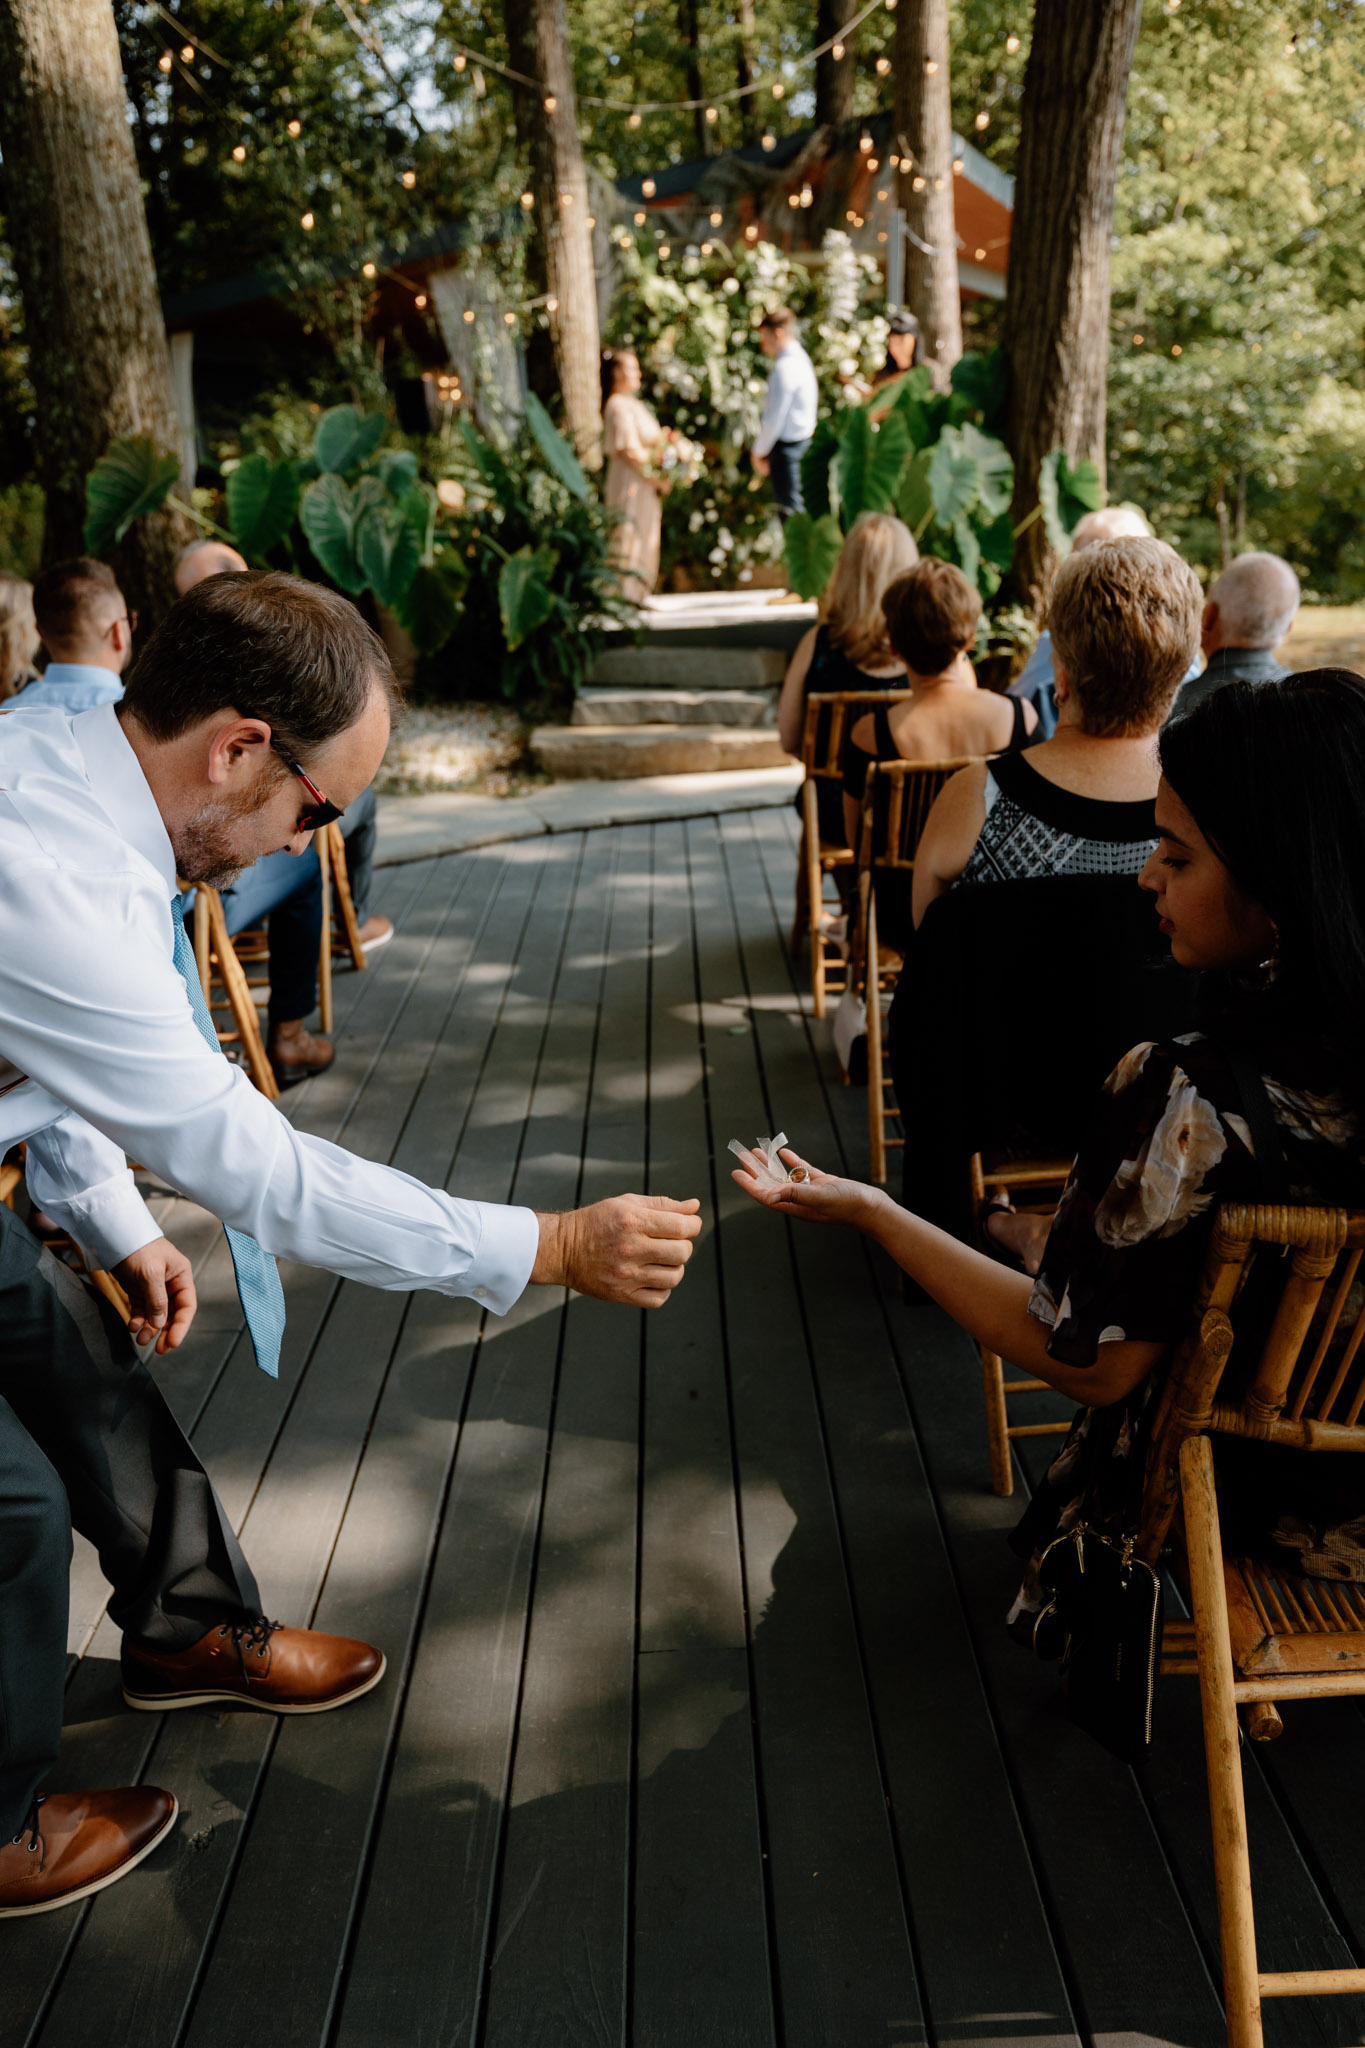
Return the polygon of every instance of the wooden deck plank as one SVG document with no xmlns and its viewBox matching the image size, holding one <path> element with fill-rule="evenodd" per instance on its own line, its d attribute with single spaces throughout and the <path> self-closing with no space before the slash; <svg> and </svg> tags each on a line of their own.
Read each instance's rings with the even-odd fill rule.
<svg viewBox="0 0 1365 2048">
<path fill-rule="evenodd" d="M 337 2032 L 341 2044 L 400 2038 L 415 2048 L 474 2037 L 483 2007 L 503 1824 L 511 1768 L 562 1320 L 562 1298 L 536 1291 L 484 1333 L 465 1417 L 382 1822 Z M 600 904 L 592 901 L 611 853 L 610 842 L 595 834 L 586 843 L 584 876 L 576 878 L 578 843 L 563 849 L 552 886 L 536 899 L 545 934 L 526 950 L 526 969 L 504 1012 L 518 1040 L 516 1059 L 501 1076 L 484 1075 L 465 1145 L 505 1176 L 516 1166 L 513 1198 L 542 1207 L 566 1206 L 576 1193 L 601 970 Z M 525 1151 L 517 1161 L 518 1140 L 527 1117 Z"/>
<path fill-rule="evenodd" d="M 1062 1971 L 979 1676 L 936 1506 L 896 1374 L 893 1351 L 871 1272 L 838 1232 L 792 1225 L 793 1277 L 803 1305 L 855 1596 L 864 1665 L 903 1867 L 923 1998 L 935 2031 L 966 2029 L 982 2011 L 1027 2010 L 1049 2018 L 1059 2042 L 1077 2039 Z M 796 998 L 786 948 L 790 853 L 785 821 L 763 814 L 726 820 L 721 829 L 729 863 L 753 1026 L 760 1045 L 772 1123 L 796 1122 L 788 1104 L 801 1104 L 799 1143 L 818 1159 L 837 1158 L 827 1087 L 841 1085 L 821 1069 Z M 963 1941 L 968 1925 L 981 1930 L 978 1941 Z M 930 1757 L 944 1759 L 945 1768 L 925 1770 Z"/>
<path fill-rule="evenodd" d="M 654 827 L 649 1133 L 650 1191 L 701 1197 L 704 1223 L 678 1307 L 647 1319 L 641 1515 L 640 1647 L 633 1929 L 632 2038 L 653 2048 L 690 2048 L 701 2039 L 720 2048 L 755 2048 L 774 2040 L 765 1876 L 752 1731 L 744 1601 L 705 1101 L 707 1077 L 698 1024 L 694 921 L 682 826 Z"/>
</svg>

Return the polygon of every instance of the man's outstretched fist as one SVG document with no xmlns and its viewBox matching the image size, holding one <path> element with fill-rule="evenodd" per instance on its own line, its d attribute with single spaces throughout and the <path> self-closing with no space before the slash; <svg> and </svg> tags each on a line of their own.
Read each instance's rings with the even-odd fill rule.
<svg viewBox="0 0 1365 2048">
<path fill-rule="evenodd" d="M 588 1296 L 641 1307 L 661 1307 L 678 1284 L 701 1226 L 698 1200 L 676 1201 L 668 1197 L 627 1194 L 569 1212 L 539 1212 L 540 1245 L 531 1277 L 533 1283 L 566 1286 Z"/>
</svg>

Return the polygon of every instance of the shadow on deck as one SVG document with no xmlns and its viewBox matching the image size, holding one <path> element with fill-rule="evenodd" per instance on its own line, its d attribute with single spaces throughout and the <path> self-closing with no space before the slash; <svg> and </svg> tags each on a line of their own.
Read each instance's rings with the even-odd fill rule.
<svg viewBox="0 0 1365 2048">
<path fill-rule="evenodd" d="M 1164 1681 L 1156 1762 L 1134 1775 L 1069 1727 L 1054 1680 L 1002 1634 L 1015 1570 L 1002 1538 L 1021 1506 L 991 1496 L 974 1352 L 938 1312 L 903 1308 L 891 1272 L 843 1232 L 792 1229 L 753 1209 L 728 1181 L 725 1141 L 782 1126 L 813 1156 L 865 1171 L 864 1097 L 838 1086 L 824 1028 L 810 1025 L 784 949 L 795 860 L 791 817 L 760 813 L 504 846 L 384 872 L 382 904 L 400 932 L 370 973 L 338 983 L 338 1064 L 290 1102 L 300 1125 L 466 1194 L 557 1207 L 633 1185 L 702 1196 L 709 1222 L 681 1297 L 653 1318 L 535 1292 L 502 1321 L 433 1295 L 389 1296 L 298 1270 L 279 1387 L 251 1369 L 220 1234 L 203 1213 L 165 1197 L 166 1228 L 199 1260 L 202 1322 L 165 1380 L 242 1533 L 272 1614 L 378 1640 L 391 1660 L 385 1685 L 350 1709 L 315 1719 L 123 1712 L 98 1573 L 82 1551 L 73 1576 L 73 1664 L 61 1785 L 155 1780 L 182 1801 L 176 1837 L 134 1876 L 83 1907 L 0 1928 L 0 2048 L 241 2048 L 262 2038 L 289 2048 L 912 2048 L 1216 2047 L 1224 2041 L 1201 1742 L 1193 1682 Z M 1353 1703 L 1296 1709 L 1283 1741 L 1247 1768 L 1264 1967 L 1342 1966 L 1365 1956 L 1365 1725 Z M 1361 2006 L 1339 2000 L 1269 2007 L 1274 2048 L 1360 2040 Z"/>
</svg>

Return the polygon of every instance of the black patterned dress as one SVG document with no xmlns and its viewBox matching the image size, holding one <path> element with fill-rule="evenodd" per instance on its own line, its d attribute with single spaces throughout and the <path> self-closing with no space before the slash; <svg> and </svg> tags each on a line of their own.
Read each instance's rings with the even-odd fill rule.
<svg viewBox="0 0 1365 2048">
<path fill-rule="evenodd" d="M 1049 782 L 1021 752 L 993 759 L 987 767 L 984 823 L 970 857 L 955 887 L 1069 874 L 1122 875 L 1140 873 L 1156 843 L 1155 800 L 1118 802 L 1086 797 Z"/>
<path fill-rule="evenodd" d="M 1096 1365 L 1101 1343 L 1126 1340 L 1173 1344 L 1185 1329 L 1217 1206 L 1224 1200 L 1257 1201 L 1263 1187 L 1237 1084 L 1214 1038 L 1195 1033 L 1170 1042 L 1135 1046 L 1112 1073 L 1059 1205 L 1028 1304 L 1029 1312 L 1048 1327 L 1047 1354 L 1078 1370 Z M 1257 1445 L 1219 1445 L 1220 1501 L 1229 1477 L 1224 1523 L 1240 1530 L 1238 1548 L 1256 1549 L 1317 1576 L 1365 1579 L 1365 1525 L 1350 1527 L 1365 1510 L 1365 1459 L 1274 1453 L 1279 1509 L 1256 1482 Z M 1009 1619 L 1013 1631 L 1025 1635 L 1040 1604 L 1033 1578 L 1042 1548 L 1081 1517 L 1098 1526 L 1133 1528 L 1139 1509 L 1148 1430 L 1165 1370 L 1164 1361 L 1126 1399 L 1101 1407 L 1082 1407 L 1011 1541 L 1029 1567 Z M 1266 1089 L 1285 1155 L 1291 1202 L 1365 1207 L 1365 1161 L 1356 1118 L 1329 1079 L 1331 1062 L 1321 1048 L 1302 1044 L 1276 1058 L 1284 1078 L 1265 1072 Z"/>
</svg>

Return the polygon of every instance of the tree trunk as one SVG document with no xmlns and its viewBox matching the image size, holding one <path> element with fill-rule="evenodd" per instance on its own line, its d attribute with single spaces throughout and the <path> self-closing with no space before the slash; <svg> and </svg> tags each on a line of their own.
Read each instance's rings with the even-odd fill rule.
<svg viewBox="0 0 1365 2048">
<path fill-rule="evenodd" d="M 22 297 L 30 376 L 35 391 L 39 477 L 46 496 L 44 563 L 82 554 L 86 475 L 114 437 L 149 434 L 163 452 L 180 452 L 180 430 L 124 87 L 116 28 L 109 0 L 0 0 L 0 148 L 3 152 L 6 224 Z M 173 558 L 197 531 L 183 515 L 163 513 L 136 521 L 113 559 L 128 604 L 153 621 L 173 599 Z"/>
<path fill-rule="evenodd" d="M 753 0 L 739 0 L 737 12 L 738 36 L 736 59 L 736 83 L 745 95 L 737 101 L 742 139 L 746 144 L 758 141 L 760 133 L 760 126 L 757 95 L 745 90 L 754 84 L 755 74 L 756 31 Z"/>
<path fill-rule="evenodd" d="M 902 154 L 897 194 L 907 224 L 906 293 L 908 307 L 920 323 L 920 358 L 948 372 L 963 352 L 956 241 L 947 0 L 903 0 L 896 17 L 894 49 L 896 147 Z"/>
<path fill-rule="evenodd" d="M 816 59 L 815 71 L 815 120 L 817 125 L 837 126 L 851 119 L 854 111 L 855 68 L 851 36 L 845 39 L 844 55 L 836 61 L 832 49 Z M 834 35 L 851 11 L 844 0 L 818 0 L 814 43 L 818 47 Z"/>
<path fill-rule="evenodd" d="M 1070 462 L 1091 458 L 1104 470 L 1110 295 L 1110 240 L 1128 83 L 1142 0 L 1037 0 L 1023 95 L 1003 341 L 1010 364 L 1009 440 L 1015 463 L 1014 520 L 1024 520 L 1036 507 L 1040 463 L 1051 449 L 1061 446 Z M 1053 565 L 1043 521 L 1035 519 L 1020 539 L 1013 572 L 1017 585 L 1037 601 Z"/>
<path fill-rule="evenodd" d="M 540 82 L 540 88 L 513 87 L 518 138 L 528 157 L 536 208 L 531 270 L 538 287 L 555 302 L 549 310 L 551 344 L 568 430 L 586 467 L 597 468 L 601 461 L 600 342 L 586 175 L 579 137 L 565 0 L 503 0 L 511 67 Z"/>
<path fill-rule="evenodd" d="M 687 98 L 699 101 L 705 98 L 701 62 L 698 0 L 679 0 L 677 15 L 683 54 L 683 65 Z M 697 154 L 704 157 L 710 153 L 710 133 L 703 105 L 693 108 L 693 122 Z"/>
</svg>

